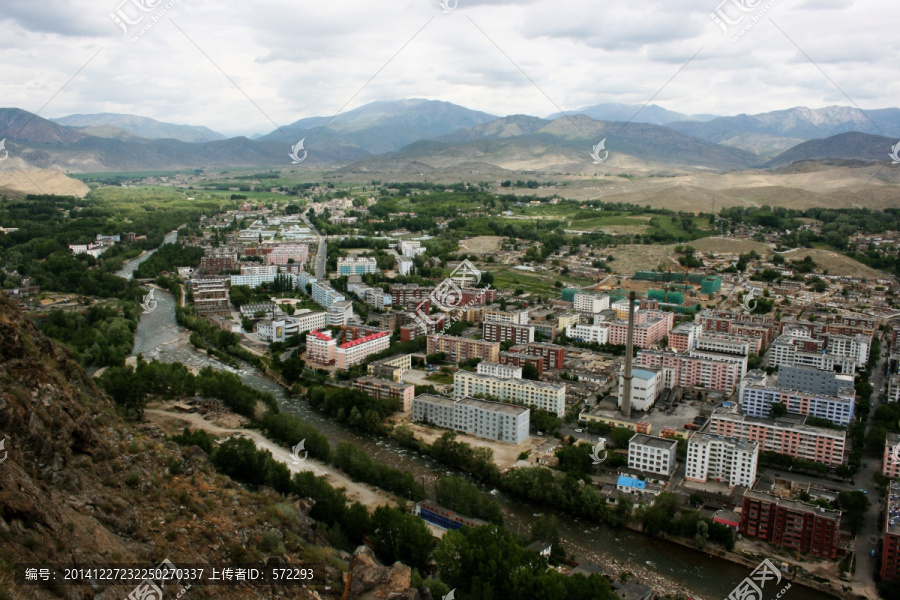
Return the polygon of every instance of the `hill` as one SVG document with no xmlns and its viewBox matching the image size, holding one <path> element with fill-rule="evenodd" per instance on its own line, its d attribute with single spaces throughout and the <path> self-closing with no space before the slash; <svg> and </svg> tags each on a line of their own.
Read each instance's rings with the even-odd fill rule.
<svg viewBox="0 0 900 600">
<path fill-rule="evenodd" d="M 550 121 L 566 115 L 583 114 L 596 120 L 644 123 L 659 125 L 665 125 L 672 122 L 676 122 L 698 120 L 703 121 L 716 118 L 712 115 L 688 115 L 668 110 L 655 104 L 646 105 L 648 106 L 617 103 L 603 103 L 561 113 L 554 113 L 546 118 Z"/>
<path fill-rule="evenodd" d="M 107 126 L 113 127 L 147 139 L 174 139 L 184 142 L 195 143 L 206 142 L 225 139 L 225 136 L 206 127 L 175 124 L 163 122 L 150 118 L 127 114 L 101 113 L 97 114 L 76 114 L 52 119 L 50 120 L 63 126 L 96 128 Z"/>
<path fill-rule="evenodd" d="M 797 145 L 774 158 L 764 165 L 767 168 L 775 168 L 803 161 L 830 159 L 844 161 L 877 161 L 881 162 L 890 161 L 890 153 L 895 140 L 885 137 L 855 132 L 836 135 L 823 139 L 811 140 Z"/>
</svg>

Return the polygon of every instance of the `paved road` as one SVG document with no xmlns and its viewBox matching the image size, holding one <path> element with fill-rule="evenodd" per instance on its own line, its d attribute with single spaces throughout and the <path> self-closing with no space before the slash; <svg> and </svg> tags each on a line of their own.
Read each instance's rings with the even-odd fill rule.
<svg viewBox="0 0 900 600">
<path fill-rule="evenodd" d="M 881 471 L 883 454 L 879 452 L 875 453 L 863 452 L 863 463 L 868 466 L 861 467 L 855 478 L 856 487 L 867 491 L 870 502 L 870 508 L 858 535 L 857 544 L 857 569 L 853 584 L 855 592 L 870 598 L 878 598 L 873 575 L 875 570 L 880 568 L 880 555 L 872 558 L 871 551 L 876 550 L 883 524 L 879 518 L 883 499 L 872 481 L 873 474 Z M 879 398 L 885 382 L 885 365 L 886 359 L 882 356 L 875 367 L 870 381 L 874 389 L 867 428 L 871 427 L 875 410 L 880 404 Z M 888 342 L 882 338 L 882 344 L 885 348 Z"/>
</svg>

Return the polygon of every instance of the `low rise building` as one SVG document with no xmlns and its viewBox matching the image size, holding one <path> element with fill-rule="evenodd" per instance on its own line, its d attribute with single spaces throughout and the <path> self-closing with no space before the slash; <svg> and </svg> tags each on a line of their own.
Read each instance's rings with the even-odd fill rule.
<svg viewBox="0 0 900 600">
<path fill-rule="evenodd" d="M 824 419 L 841 426 L 847 426 L 853 421 L 855 402 L 855 391 L 853 387 L 840 389 L 838 395 L 830 396 L 786 389 L 780 385 L 779 377 L 774 375 L 770 376 L 760 369 L 749 372 L 741 382 L 738 398 L 744 414 L 755 417 L 768 417 L 774 404 L 783 404 L 788 412 L 802 414 Z"/>
<path fill-rule="evenodd" d="M 589 313 L 593 314 L 601 312 L 610 308 L 610 299 L 609 295 L 588 291 L 574 293 L 573 306 L 577 312 Z"/>
<path fill-rule="evenodd" d="M 379 400 L 395 398 L 400 400 L 401 404 L 401 410 L 408 413 L 412 408 L 412 404 L 415 393 L 415 386 L 411 384 L 402 383 L 370 376 L 364 376 L 354 380 L 353 384 L 353 388 L 369 395 Z"/>
<path fill-rule="evenodd" d="M 464 397 L 484 396 L 504 401 L 508 400 L 520 403 L 543 410 L 560 417 L 565 414 L 565 404 L 566 386 L 557 384 L 521 379 L 507 379 L 463 371 L 457 371 L 454 375 L 454 396 L 459 398 Z"/>
<path fill-rule="evenodd" d="M 374 257 L 343 257 L 338 259 L 337 268 L 337 272 L 339 276 L 350 275 L 361 275 L 378 272 L 377 262 Z"/>
<path fill-rule="evenodd" d="M 469 398 L 452 399 L 433 395 L 420 395 L 413 398 L 412 411 L 412 421 L 422 422 L 489 439 L 519 444 L 525 441 L 529 436 L 530 418 L 530 410 L 526 407 Z"/>
<path fill-rule="evenodd" d="M 499 363 L 482 361 L 476 367 L 478 374 L 487 375 L 494 377 L 508 379 L 522 379 L 522 367 Z"/>
<path fill-rule="evenodd" d="M 601 344 L 599 345 L 607 344 L 609 340 L 609 325 L 605 323 L 601 323 L 596 325 L 583 325 L 575 323 L 569 325 L 566 329 L 566 335 L 569 339 L 582 342 Z"/>
<path fill-rule="evenodd" d="M 756 480 L 759 446 L 757 442 L 705 433 L 695 432 L 688 441 L 685 480 L 704 483 L 710 480 L 726 482 L 732 488 L 739 486 L 752 487 Z"/>
<path fill-rule="evenodd" d="M 522 344 L 534 342 L 535 328 L 531 325 L 524 325 L 502 322 L 498 322 L 485 320 L 483 324 L 483 340 L 490 342 L 503 342 L 510 341 L 516 344 Z"/>
<path fill-rule="evenodd" d="M 426 351 L 428 355 L 443 352 L 450 361 L 457 362 L 463 362 L 475 358 L 490 362 L 499 362 L 500 342 L 489 342 L 439 334 L 432 334 L 427 337 Z"/>
<path fill-rule="evenodd" d="M 653 405 L 663 389 L 663 379 L 661 371 L 656 369 L 635 368 L 632 372 L 631 399 L 631 410 L 648 411 Z M 624 394 L 624 373 L 620 373 L 618 391 L 618 405 L 621 409 Z"/>
<path fill-rule="evenodd" d="M 677 440 L 664 439 L 642 434 L 635 434 L 629 442 L 628 451 L 628 467 L 634 469 L 666 477 L 671 476 L 676 468 Z"/>
</svg>

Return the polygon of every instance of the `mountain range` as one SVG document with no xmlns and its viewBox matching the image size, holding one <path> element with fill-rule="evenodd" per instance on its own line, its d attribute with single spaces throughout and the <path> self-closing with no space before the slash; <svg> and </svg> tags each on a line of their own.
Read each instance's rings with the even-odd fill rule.
<svg viewBox="0 0 900 600">
<path fill-rule="evenodd" d="M 886 161 L 892 144 L 900 135 L 900 108 L 863 111 L 854 107 L 796 108 L 753 115 L 722 116 L 681 114 L 655 105 L 600 104 L 541 118 L 527 115 L 497 116 L 443 101 L 407 99 L 370 103 L 334 117 L 307 117 L 259 136 L 227 138 L 206 127 L 171 124 L 133 115 L 81 114 L 49 119 L 15 108 L 0 109 L 0 139 L 5 138 L 10 160 L 0 163 L 0 169 L 44 168 L 82 172 L 239 167 L 291 167 L 290 148 L 302 139 L 308 157 L 295 169 L 326 165 L 348 172 L 448 172 L 461 169 L 475 173 L 528 171 L 552 173 L 728 171 L 758 168 L 773 169 L 801 161 L 817 160 Z M 589 153 L 603 140 L 603 145 L 595 161 Z"/>
</svg>

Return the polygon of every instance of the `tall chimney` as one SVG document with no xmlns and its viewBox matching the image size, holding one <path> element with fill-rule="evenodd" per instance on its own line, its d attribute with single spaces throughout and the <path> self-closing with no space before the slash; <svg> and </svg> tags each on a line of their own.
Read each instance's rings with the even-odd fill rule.
<svg viewBox="0 0 900 600">
<path fill-rule="evenodd" d="M 629 293 L 629 307 L 628 326 L 626 342 L 625 370 L 623 380 L 623 389 L 621 401 L 621 411 L 626 418 L 631 418 L 632 370 L 633 354 L 634 318 L 636 293 L 633 291 Z"/>
</svg>

